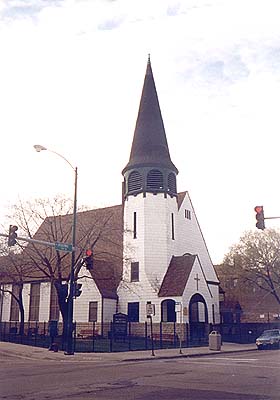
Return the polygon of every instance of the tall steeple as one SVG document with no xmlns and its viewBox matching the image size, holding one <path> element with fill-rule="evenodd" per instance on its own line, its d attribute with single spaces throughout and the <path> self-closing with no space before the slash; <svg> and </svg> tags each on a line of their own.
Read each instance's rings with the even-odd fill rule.
<svg viewBox="0 0 280 400">
<path fill-rule="evenodd" d="M 136 192 L 164 192 L 172 195 L 176 195 L 176 177 L 178 170 L 171 160 L 160 108 L 156 89 L 150 60 L 150 56 L 148 60 L 137 120 L 132 145 L 129 162 L 122 172 L 125 177 L 126 184 L 125 195 L 132 194 Z M 129 179 L 131 184 L 129 186 Z"/>
</svg>

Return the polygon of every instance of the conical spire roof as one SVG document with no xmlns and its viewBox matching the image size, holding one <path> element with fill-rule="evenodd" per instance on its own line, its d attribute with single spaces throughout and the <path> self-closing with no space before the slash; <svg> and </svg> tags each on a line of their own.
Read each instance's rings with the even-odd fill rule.
<svg viewBox="0 0 280 400">
<path fill-rule="evenodd" d="M 148 60 L 144 82 L 138 114 L 129 161 L 123 171 L 123 173 L 130 169 L 142 167 L 158 167 L 167 168 L 173 171 L 177 174 L 178 170 L 172 162 L 170 157 L 168 145 L 163 122 L 157 94 L 149 56 Z"/>
</svg>

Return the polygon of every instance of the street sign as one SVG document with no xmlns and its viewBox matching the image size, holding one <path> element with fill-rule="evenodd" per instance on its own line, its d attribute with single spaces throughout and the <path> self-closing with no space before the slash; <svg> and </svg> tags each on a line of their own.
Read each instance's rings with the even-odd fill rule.
<svg viewBox="0 0 280 400">
<path fill-rule="evenodd" d="M 72 244 L 68 244 L 56 242 L 55 245 L 55 250 L 59 251 L 72 252 L 73 250 Z"/>
<path fill-rule="evenodd" d="M 146 304 L 146 311 L 147 317 L 150 317 L 155 315 L 155 305 L 150 303 Z"/>
</svg>

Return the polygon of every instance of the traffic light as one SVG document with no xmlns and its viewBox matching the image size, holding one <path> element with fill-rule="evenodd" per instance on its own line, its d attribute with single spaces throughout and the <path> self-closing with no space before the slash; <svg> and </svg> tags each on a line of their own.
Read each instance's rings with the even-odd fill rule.
<svg viewBox="0 0 280 400">
<path fill-rule="evenodd" d="M 84 258 L 84 262 L 86 267 L 88 270 L 92 270 L 93 268 L 93 251 L 90 249 L 89 248 L 86 252 L 86 257 Z"/>
<path fill-rule="evenodd" d="M 263 206 L 256 206 L 254 209 L 256 213 L 256 221 L 257 219 L 256 227 L 259 229 L 263 230 L 265 229 L 264 218 L 265 220 Z"/>
<path fill-rule="evenodd" d="M 80 296 L 82 292 L 81 287 L 82 289 L 82 284 L 75 282 L 74 287 L 74 297 L 78 297 Z"/>
<path fill-rule="evenodd" d="M 10 225 L 9 228 L 8 245 L 9 247 L 13 246 L 17 243 L 16 238 L 17 240 L 17 235 L 16 231 L 18 230 L 18 227 L 14 225 Z"/>
</svg>

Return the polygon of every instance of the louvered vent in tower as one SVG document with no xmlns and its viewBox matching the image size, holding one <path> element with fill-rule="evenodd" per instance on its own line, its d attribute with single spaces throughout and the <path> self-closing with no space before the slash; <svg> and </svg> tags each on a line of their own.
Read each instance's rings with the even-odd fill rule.
<svg viewBox="0 0 280 400">
<path fill-rule="evenodd" d="M 163 189 L 163 175 L 161 171 L 153 169 L 154 170 L 149 171 L 148 175 L 147 176 L 147 189 Z"/>
<path fill-rule="evenodd" d="M 177 193 L 176 182 L 176 177 L 174 173 L 170 173 L 168 176 L 168 191 L 173 193 Z"/>
<path fill-rule="evenodd" d="M 128 190 L 129 192 L 137 190 L 141 190 L 142 188 L 142 178 L 141 174 L 138 171 L 134 171 L 129 175 L 128 180 Z"/>
</svg>

